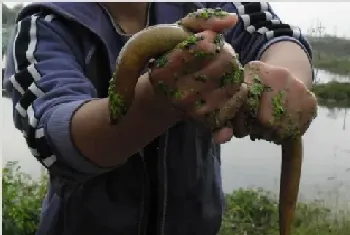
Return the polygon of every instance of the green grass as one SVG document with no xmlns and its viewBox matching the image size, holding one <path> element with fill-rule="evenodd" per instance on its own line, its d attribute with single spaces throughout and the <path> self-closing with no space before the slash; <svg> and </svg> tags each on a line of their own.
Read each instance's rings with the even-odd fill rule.
<svg viewBox="0 0 350 235">
<path fill-rule="evenodd" d="M 350 107 L 350 82 L 348 83 L 332 81 L 333 82 L 324 83 L 320 83 L 313 85 L 312 90 L 315 94 L 318 99 L 320 105 L 326 106 L 329 107 L 336 107 L 341 108 Z"/>
<path fill-rule="evenodd" d="M 16 162 L 8 162 L 2 170 L 2 212 L 3 216 L 2 227 L 3 234 L 14 235 L 34 235 L 40 218 L 41 205 L 46 192 L 47 178 L 45 174 L 40 180 L 34 180 L 28 175 L 21 172 L 19 167 Z"/>
<path fill-rule="evenodd" d="M 17 164 L 10 162 L 3 169 L 3 177 L 2 181 L 3 187 L 3 234 L 14 235 L 34 235 L 40 216 L 41 204 L 46 192 L 47 176 L 45 175 L 38 180 L 34 180 L 29 176 L 21 171 Z M 219 235 L 278 235 L 278 201 L 274 195 L 261 189 L 238 189 L 231 194 L 227 194 L 225 198 L 227 203 L 222 225 Z M 294 222 L 292 235 L 348 235 L 350 230 L 350 212 L 349 208 L 343 209 L 343 213 L 337 213 L 329 209 L 323 204 L 319 202 L 312 202 L 308 203 L 299 203 L 297 209 L 296 218 Z"/>
<path fill-rule="evenodd" d="M 317 58 L 314 58 L 313 63 L 314 63 L 314 67 L 320 69 L 325 70 L 332 73 L 343 75 L 349 75 L 350 77 L 350 55 L 348 58 L 344 57 L 337 57 L 333 56 L 319 55 L 321 56 Z"/>
<path fill-rule="evenodd" d="M 278 228 L 278 201 L 274 195 L 261 189 L 240 189 L 230 194 L 226 194 L 226 203 L 227 203 L 222 226 L 219 235 L 231 235 L 235 234 L 240 235 L 279 235 Z M 350 208 L 341 212 L 335 210 L 333 211 L 320 202 L 310 202 L 308 203 L 298 203 L 295 219 L 293 224 L 292 235 L 348 235 L 350 230 Z"/>
<path fill-rule="evenodd" d="M 321 69 L 334 73 L 344 75 L 350 75 L 350 40 L 343 38 L 326 35 L 321 37 L 317 37 L 307 36 L 307 38 L 312 48 L 313 52 L 313 62 L 315 67 Z"/>
</svg>

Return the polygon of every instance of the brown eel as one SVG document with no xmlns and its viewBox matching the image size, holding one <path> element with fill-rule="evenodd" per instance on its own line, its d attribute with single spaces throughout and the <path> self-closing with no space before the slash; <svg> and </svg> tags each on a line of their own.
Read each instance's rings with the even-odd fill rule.
<svg viewBox="0 0 350 235">
<path fill-rule="evenodd" d="M 181 26 L 176 24 L 165 24 L 148 27 L 132 36 L 121 50 L 117 60 L 116 70 L 110 82 L 109 91 L 109 105 L 111 116 L 111 125 L 117 124 L 122 117 L 125 116 L 134 99 L 135 89 L 139 76 L 145 65 L 150 59 L 163 54 L 173 49 L 180 43 L 187 39 L 191 33 Z M 297 137 L 296 139 L 290 140 L 282 145 L 282 162 L 280 183 L 279 222 L 279 227 L 280 235 L 290 235 L 299 189 L 302 160 L 302 137 Z"/>
</svg>

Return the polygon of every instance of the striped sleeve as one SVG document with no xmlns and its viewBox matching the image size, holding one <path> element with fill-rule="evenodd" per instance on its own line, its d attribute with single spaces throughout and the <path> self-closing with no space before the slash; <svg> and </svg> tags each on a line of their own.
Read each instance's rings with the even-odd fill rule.
<svg viewBox="0 0 350 235">
<path fill-rule="evenodd" d="M 224 3 L 215 3 L 216 7 L 220 7 L 226 11 L 238 14 L 239 18 L 239 23 L 226 35 L 226 40 L 230 42 L 237 53 L 239 53 L 241 63 L 245 64 L 251 61 L 259 60 L 264 52 L 272 45 L 281 41 L 289 41 L 297 44 L 304 50 L 308 57 L 311 65 L 312 65 L 312 53 L 310 45 L 304 36 L 303 36 L 299 27 L 289 25 L 281 21 L 279 17 L 273 11 L 270 4 L 266 2 L 226 2 Z"/>
<path fill-rule="evenodd" d="M 62 24 L 52 15 L 40 15 L 36 14 L 24 18 L 17 22 L 13 43 L 9 50 L 7 58 L 12 58 L 7 60 L 6 73 L 8 81 L 7 88 L 12 95 L 15 127 L 21 131 L 32 154 L 51 172 L 70 180 L 82 180 L 107 171 L 107 168 L 101 168 L 90 162 L 83 156 L 79 152 L 75 147 L 71 137 L 70 128 L 71 119 L 77 109 L 85 103 L 97 97 L 96 91 L 90 81 L 86 79 L 81 65 L 78 61 L 83 55 L 78 53 L 75 40 Z"/>
</svg>

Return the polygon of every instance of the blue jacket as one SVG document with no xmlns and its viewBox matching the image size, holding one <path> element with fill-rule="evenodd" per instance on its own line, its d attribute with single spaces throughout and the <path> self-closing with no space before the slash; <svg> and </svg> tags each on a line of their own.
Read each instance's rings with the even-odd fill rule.
<svg viewBox="0 0 350 235">
<path fill-rule="evenodd" d="M 43 204 L 41 221 L 37 234 L 62 235 L 95 235 L 99 234 L 110 235 L 146 235 L 146 228 L 153 228 L 152 235 L 214 235 L 219 230 L 223 208 L 223 197 L 220 167 L 220 147 L 213 144 L 211 134 L 205 129 L 189 121 L 182 122 L 170 129 L 160 137 L 158 156 L 146 156 L 142 151 L 129 159 L 125 164 L 116 168 L 102 168 L 88 161 L 75 147 L 70 134 L 70 120 L 76 109 L 87 101 L 106 96 L 108 81 L 114 71 L 116 58 L 125 42 L 124 38 L 118 34 L 107 11 L 97 3 L 60 3 L 36 3 L 25 7 L 18 16 L 14 39 L 9 48 L 8 59 L 5 75 L 8 90 L 12 95 L 15 127 L 22 131 L 33 156 L 50 171 L 50 188 Z M 243 64 L 253 60 L 258 60 L 264 51 L 271 45 L 277 42 L 287 40 L 300 45 L 311 58 L 310 46 L 298 29 L 282 23 L 267 3 L 178 3 L 156 2 L 152 13 L 155 19 L 151 24 L 173 23 L 197 8 L 206 7 L 222 7 L 225 11 L 238 13 L 241 21 L 226 35 L 226 39 L 240 55 L 240 59 Z M 158 160 L 150 167 L 153 171 L 147 167 L 146 158 L 152 158 Z M 157 182 L 156 187 L 151 181 L 151 172 L 157 172 L 153 182 Z"/>
</svg>

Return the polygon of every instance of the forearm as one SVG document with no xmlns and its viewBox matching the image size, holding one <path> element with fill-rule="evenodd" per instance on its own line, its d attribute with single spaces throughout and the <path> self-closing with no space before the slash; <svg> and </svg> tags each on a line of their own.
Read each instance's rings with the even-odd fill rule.
<svg viewBox="0 0 350 235">
<path fill-rule="evenodd" d="M 119 124 L 115 126 L 111 126 L 109 122 L 108 99 L 99 99 L 90 101 L 77 110 L 72 120 L 71 130 L 74 143 L 81 153 L 91 161 L 101 166 L 115 166 L 125 161 L 128 157 L 133 155 L 155 138 L 163 133 L 170 127 L 179 121 L 179 116 L 165 103 L 168 102 L 157 98 L 147 78 L 139 80 L 136 90 L 136 96 L 134 102 L 127 115 L 123 118 Z"/>
<path fill-rule="evenodd" d="M 260 59 L 263 62 L 273 65 L 283 67 L 289 70 L 294 76 L 300 80 L 309 88 L 311 87 L 312 83 L 312 68 L 309 61 L 308 57 L 305 51 L 297 44 L 292 42 L 286 41 L 281 41 L 270 46 L 262 55 Z"/>
</svg>

